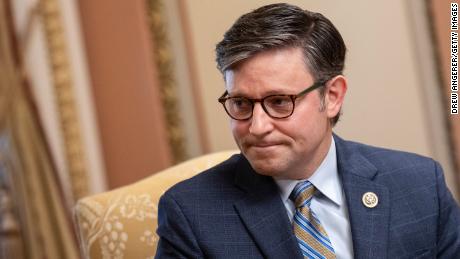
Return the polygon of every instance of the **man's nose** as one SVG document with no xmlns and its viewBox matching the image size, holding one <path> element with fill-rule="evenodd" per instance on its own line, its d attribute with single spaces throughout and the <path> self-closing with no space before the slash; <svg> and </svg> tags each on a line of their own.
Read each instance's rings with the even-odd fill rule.
<svg viewBox="0 0 460 259">
<path fill-rule="evenodd" d="M 260 102 L 254 104 L 253 113 L 249 130 L 250 133 L 257 136 L 261 136 L 265 135 L 270 132 L 273 128 L 272 119 L 265 111 L 262 106 Z"/>
</svg>

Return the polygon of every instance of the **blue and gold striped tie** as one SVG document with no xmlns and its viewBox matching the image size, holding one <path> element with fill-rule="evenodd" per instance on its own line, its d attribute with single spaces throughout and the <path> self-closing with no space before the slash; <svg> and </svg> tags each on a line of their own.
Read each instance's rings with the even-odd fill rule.
<svg viewBox="0 0 460 259">
<path fill-rule="evenodd" d="M 289 198 L 294 202 L 296 209 L 293 221 L 294 232 L 296 236 L 303 254 L 305 258 L 315 258 L 313 259 L 322 258 L 336 258 L 335 253 L 328 236 L 325 230 L 316 216 L 310 208 L 312 198 L 316 188 L 308 181 L 297 183 Z"/>
</svg>

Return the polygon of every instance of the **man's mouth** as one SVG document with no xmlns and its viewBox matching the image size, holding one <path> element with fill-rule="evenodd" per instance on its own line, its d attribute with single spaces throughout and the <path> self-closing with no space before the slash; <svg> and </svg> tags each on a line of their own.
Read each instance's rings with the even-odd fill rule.
<svg viewBox="0 0 460 259">
<path fill-rule="evenodd" d="M 268 150 L 272 148 L 274 148 L 281 145 L 281 143 L 277 142 L 255 142 L 253 143 L 247 143 L 246 147 L 247 146 L 250 149 L 254 149 L 259 150 L 257 149 L 264 150 Z"/>
<path fill-rule="evenodd" d="M 270 143 L 266 142 L 268 143 L 257 143 L 250 145 L 252 146 L 261 148 L 275 146 L 280 144 L 276 143 Z"/>
</svg>

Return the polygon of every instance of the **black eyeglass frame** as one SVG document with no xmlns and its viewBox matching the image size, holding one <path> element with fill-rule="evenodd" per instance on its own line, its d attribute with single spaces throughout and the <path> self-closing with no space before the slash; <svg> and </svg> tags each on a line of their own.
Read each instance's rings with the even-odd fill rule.
<svg viewBox="0 0 460 259">
<path fill-rule="evenodd" d="M 295 95 L 281 94 L 268 95 L 262 98 L 250 98 L 239 96 L 229 96 L 227 91 L 224 92 L 222 96 L 218 98 L 218 102 L 222 104 L 227 114 L 233 119 L 237 120 L 241 120 L 241 121 L 250 119 L 253 115 L 254 106 L 258 101 L 261 105 L 266 114 L 275 119 L 282 119 L 290 117 L 293 113 L 295 109 L 295 104 L 296 99 L 301 97 L 325 85 L 329 80 L 321 80 L 316 82 L 299 93 Z M 285 116 L 279 117 L 274 116 L 270 114 L 264 104 L 264 100 L 274 96 L 281 96 L 285 97 L 286 96 L 290 98 L 292 102 L 293 106 L 290 114 Z M 229 99 L 233 98 L 243 98 L 247 100 L 251 103 L 252 107 L 250 115 L 246 118 L 239 119 L 232 116 L 227 109 L 225 102 Z"/>
</svg>

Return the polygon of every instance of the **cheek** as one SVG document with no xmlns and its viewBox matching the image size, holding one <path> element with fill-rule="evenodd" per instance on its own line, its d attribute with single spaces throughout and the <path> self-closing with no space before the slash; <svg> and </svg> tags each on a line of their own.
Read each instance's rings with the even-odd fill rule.
<svg viewBox="0 0 460 259">
<path fill-rule="evenodd" d="M 285 122 L 285 123 L 278 125 L 277 129 L 285 135 L 286 135 L 294 139 L 304 138 L 305 135 L 308 135 L 307 131 L 310 131 L 311 127 L 311 121 L 308 119 L 304 117 L 300 116 L 299 117 L 295 116 L 297 117 L 292 117 L 291 120 Z"/>
<path fill-rule="evenodd" d="M 289 121 L 285 124 L 279 125 L 278 130 L 295 141 L 297 143 L 301 145 L 301 146 L 310 143 L 314 139 L 318 138 L 318 134 L 319 135 L 326 130 L 325 126 L 328 123 L 327 118 L 322 118 L 326 115 L 321 116 L 321 114 L 317 112 L 312 112 L 308 113 L 303 113 L 302 116 L 298 116 L 294 117 Z"/>
<path fill-rule="evenodd" d="M 244 124 L 244 123 L 238 121 L 232 120 L 230 122 L 230 128 L 235 139 L 238 139 L 242 137 L 246 134 L 246 128 L 247 128 Z"/>
</svg>

